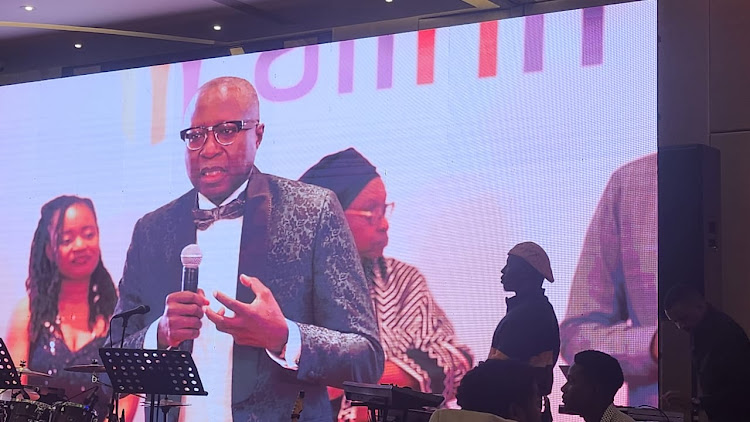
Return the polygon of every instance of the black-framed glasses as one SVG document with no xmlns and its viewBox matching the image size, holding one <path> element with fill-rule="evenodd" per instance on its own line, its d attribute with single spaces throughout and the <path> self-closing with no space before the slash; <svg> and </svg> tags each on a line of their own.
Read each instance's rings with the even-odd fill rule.
<svg viewBox="0 0 750 422">
<path fill-rule="evenodd" d="M 392 202 L 381 205 L 369 210 L 353 210 L 349 209 L 344 212 L 348 214 L 361 216 L 366 218 L 369 224 L 373 225 L 380 222 L 384 218 L 389 219 L 391 216 L 395 207 L 395 203 Z"/>
<path fill-rule="evenodd" d="M 232 121 L 227 121 L 208 127 L 203 126 L 190 128 L 180 131 L 180 137 L 185 143 L 186 147 L 190 150 L 196 151 L 201 149 L 205 144 L 209 132 L 213 132 L 215 140 L 221 145 L 226 146 L 231 145 L 236 139 L 239 132 L 255 128 L 259 123 L 256 121 L 250 121 L 234 120 Z"/>
</svg>

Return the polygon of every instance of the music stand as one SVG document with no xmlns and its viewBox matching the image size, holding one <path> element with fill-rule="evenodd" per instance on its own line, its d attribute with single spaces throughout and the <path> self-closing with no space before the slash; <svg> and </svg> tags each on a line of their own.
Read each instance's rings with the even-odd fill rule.
<svg viewBox="0 0 750 422">
<path fill-rule="evenodd" d="M 20 382 L 20 377 L 8 350 L 2 338 L 0 338 L 0 390 L 4 391 L 10 389 L 21 389 L 24 394 L 23 387 Z M 0 410 L 0 417 L 4 420 L 9 420 L 12 409 L 4 406 Z M 28 398 L 28 395 L 24 396 Z"/>
<path fill-rule="evenodd" d="M 2 338 L 0 338 L 0 389 L 17 389 L 22 388 L 20 381 L 20 377 L 15 367 L 14 363 L 6 346 Z"/>
<path fill-rule="evenodd" d="M 150 395 L 151 408 L 150 421 L 155 421 L 157 395 L 175 395 L 179 396 L 190 395 L 208 396 L 204 389 L 194 362 L 190 353 L 183 351 L 107 348 L 100 348 L 99 353 L 111 381 L 115 393 L 144 394 Z"/>
</svg>

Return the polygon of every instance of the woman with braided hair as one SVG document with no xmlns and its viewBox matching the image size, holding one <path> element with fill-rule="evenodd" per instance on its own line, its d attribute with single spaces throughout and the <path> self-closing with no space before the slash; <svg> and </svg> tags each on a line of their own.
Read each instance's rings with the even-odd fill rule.
<svg viewBox="0 0 750 422">
<path fill-rule="evenodd" d="M 45 378 L 45 385 L 64 389 L 69 398 L 77 396 L 80 403 L 90 395 L 81 393 L 93 386 L 90 375 L 63 371 L 65 367 L 80 364 L 89 364 L 98 357 L 98 351 L 104 344 L 117 298 L 117 293 L 110 274 L 103 265 L 99 243 L 99 229 L 93 204 L 90 199 L 73 196 L 60 196 L 42 206 L 40 219 L 32 241 L 29 263 L 29 273 L 26 283 L 27 297 L 18 304 L 12 316 L 10 331 L 6 337 L 10 353 L 16 364 L 26 360 L 29 369 L 49 374 L 52 378 Z M 99 387 L 97 409 L 102 416 L 108 402 L 106 393 Z"/>
</svg>

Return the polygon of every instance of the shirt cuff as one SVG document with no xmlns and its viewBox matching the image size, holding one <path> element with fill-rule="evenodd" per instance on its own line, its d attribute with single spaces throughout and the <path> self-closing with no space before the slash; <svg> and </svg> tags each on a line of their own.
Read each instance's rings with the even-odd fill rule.
<svg viewBox="0 0 750 422">
<path fill-rule="evenodd" d="M 150 325 L 146 332 L 144 340 L 143 349 L 150 349 L 154 350 L 158 349 L 158 327 L 160 318 L 154 322 Z"/>
<path fill-rule="evenodd" d="M 267 349 L 266 350 L 269 357 L 285 369 L 298 370 L 298 366 L 301 353 L 301 334 L 299 326 L 295 322 L 285 319 L 288 330 L 288 337 L 287 342 L 280 354 L 276 354 Z"/>
</svg>

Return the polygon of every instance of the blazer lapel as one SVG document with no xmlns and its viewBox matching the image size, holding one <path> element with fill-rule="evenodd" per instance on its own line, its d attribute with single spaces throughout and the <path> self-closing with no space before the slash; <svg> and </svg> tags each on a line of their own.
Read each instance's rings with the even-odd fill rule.
<svg viewBox="0 0 750 422">
<path fill-rule="evenodd" d="M 176 291 L 181 291 L 182 266 L 180 256 L 182 249 L 189 244 L 196 243 L 196 229 L 192 217 L 192 210 L 195 206 L 197 195 L 194 189 L 172 202 L 171 207 L 166 210 L 164 223 L 151 229 L 152 231 L 144 241 L 148 243 L 147 248 L 148 252 L 148 271 L 152 273 L 151 275 L 160 281 L 156 286 L 149 286 L 153 294 L 148 296 L 153 300 L 152 306 L 153 312 L 164 310 L 164 301 L 157 299 Z"/>
<path fill-rule="evenodd" d="M 179 258 L 180 264 L 180 268 L 182 268 L 180 255 L 184 247 L 190 244 L 195 244 L 197 241 L 196 227 L 193 218 L 192 211 L 197 205 L 197 191 L 193 189 L 178 200 L 175 222 L 176 227 L 173 240 L 177 254 L 175 255 Z"/>
<path fill-rule="evenodd" d="M 255 294 L 239 282 L 239 275 L 243 274 L 260 279 L 262 281 L 268 280 L 267 265 L 269 242 L 269 229 L 271 201 L 268 177 L 254 168 L 253 174 L 248 183 L 241 238 L 236 297 L 240 301 L 250 304 L 255 298 Z M 233 349 L 232 392 L 232 403 L 238 403 L 247 399 L 255 388 L 258 366 L 258 361 L 261 349 L 235 344 Z"/>
<path fill-rule="evenodd" d="M 166 280 L 173 280 L 164 296 L 172 292 L 182 290 L 182 265 L 180 256 L 183 248 L 188 245 L 197 243 L 197 236 L 195 224 L 193 220 L 192 211 L 197 205 L 197 191 L 193 189 L 177 200 L 170 216 L 171 223 L 168 227 L 162 228 L 165 232 L 164 245 L 165 262 L 169 263 L 168 268 L 169 273 Z M 179 420 L 179 410 L 176 412 L 170 412 L 169 418 L 170 422 L 175 422 Z M 179 400 L 178 396 L 175 400 Z"/>
</svg>

